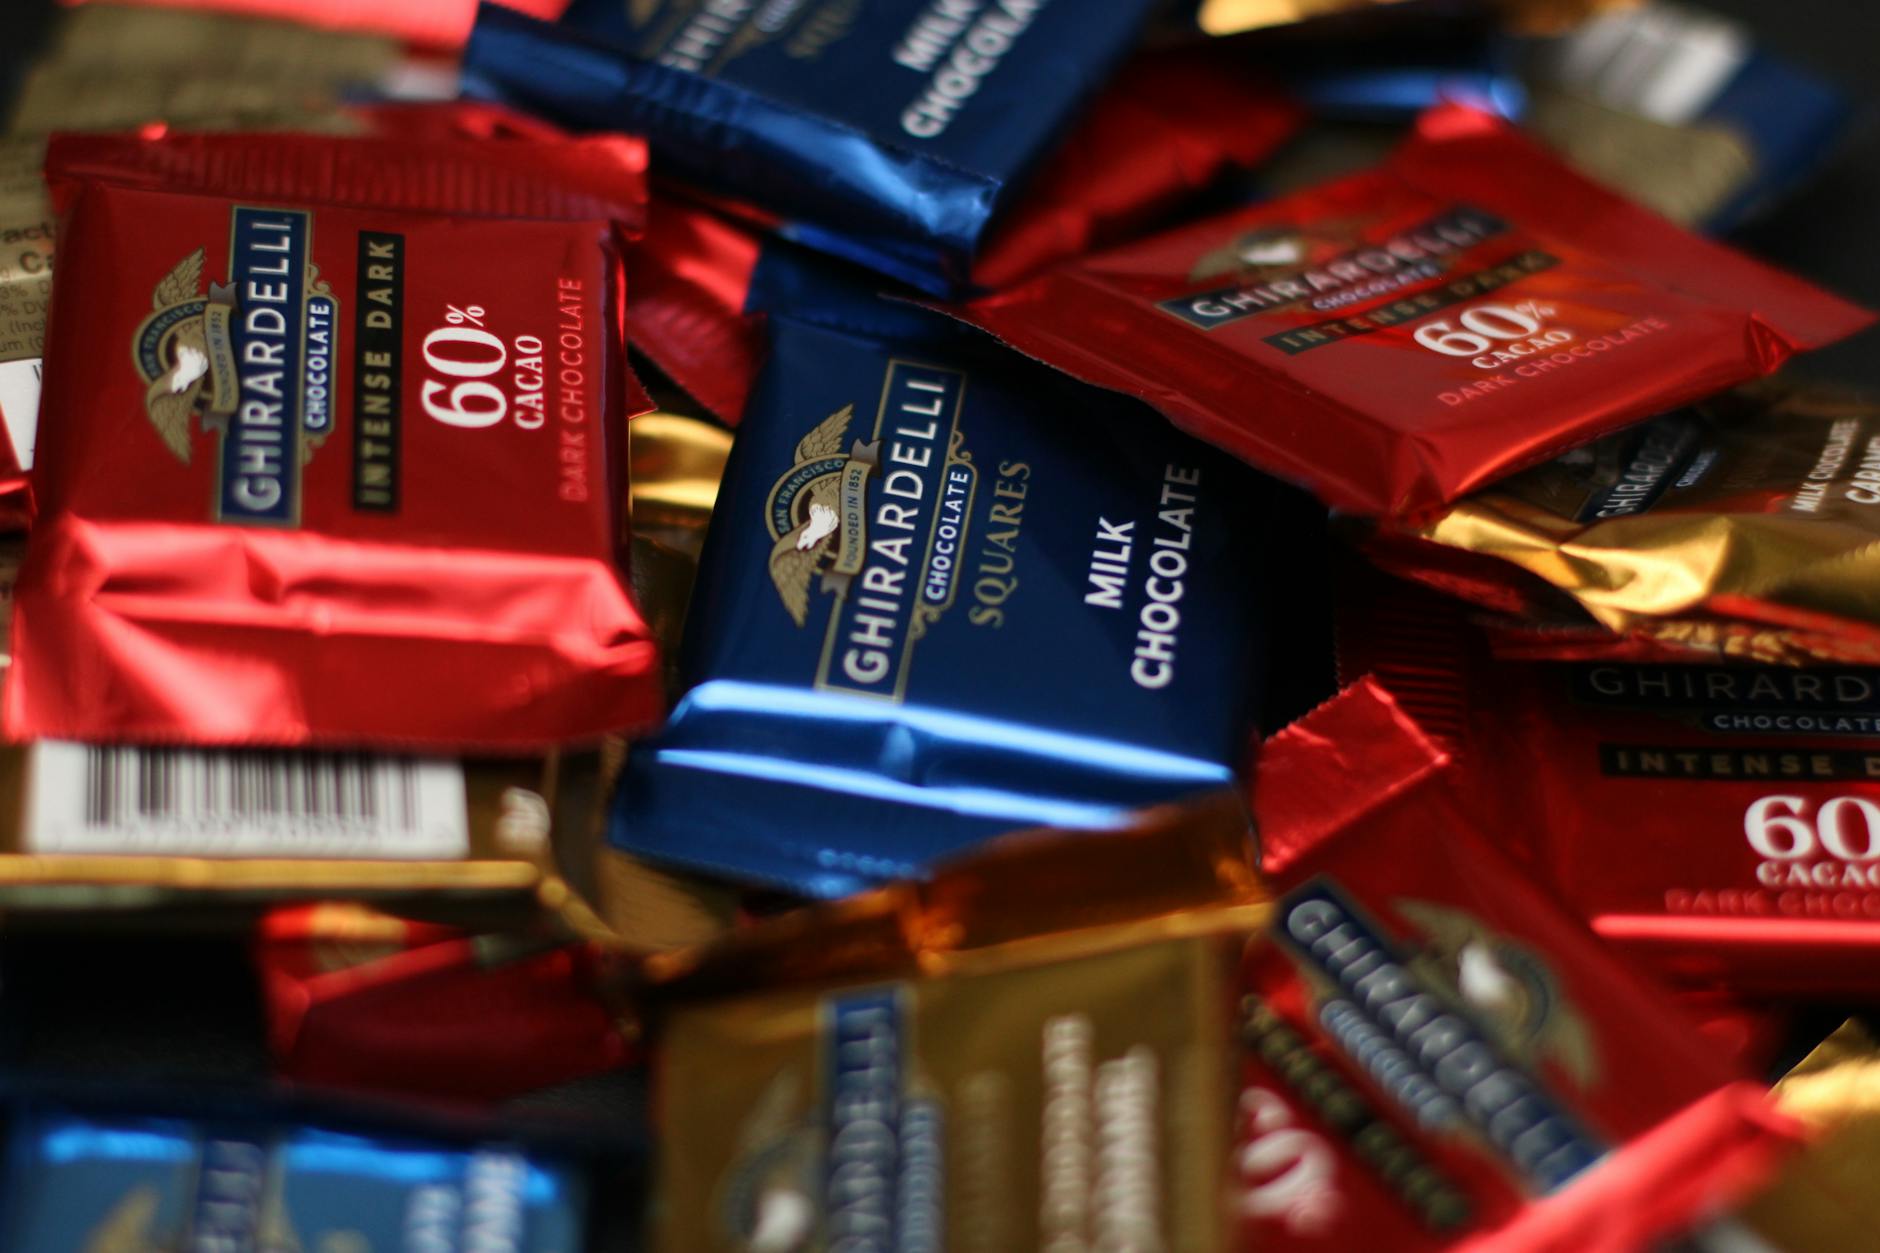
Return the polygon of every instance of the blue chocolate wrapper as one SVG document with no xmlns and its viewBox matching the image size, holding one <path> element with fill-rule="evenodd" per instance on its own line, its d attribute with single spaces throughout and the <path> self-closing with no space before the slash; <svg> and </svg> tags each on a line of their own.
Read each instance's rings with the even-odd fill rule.
<svg viewBox="0 0 1880 1253">
<path fill-rule="evenodd" d="M 1702 117 L 1708 122 L 1728 127 L 1745 138 L 1756 154 L 1757 168 L 1752 179 L 1705 223 L 1711 231 L 1727 231 L 1750 219 L 1804 182 L 1824 163 L 1853 120 L 1854 108 L 1850 96 L 1829 82 L 1772 56 L 1760 53 L 1750 59 L 1710 103 Z"/>
<path fill-rule="evenodd" d="M 1131 48 L 1155 0 L 970 0 L 891 0 L 814 4 L 722 4 L 693 0 L 576 0 L 558 26 L 485 3 L 463 58 L 465 90 L 537 112 L 576 128 L 625 130 L 646 136 L 659 169 L 778 216 L 789 236 L 938 292 L 959 285 L 990 223 Z"/>
<path fill-rule="evenodd" d="M 9 1122 L 0 1244 L 9 1253 L 60 1253 L 147 1250 L 370 1250 L 377 1253 L 502 1249 L 523 1253 L 581 1253 L 587 1195 L 579 1170 L 502 1145 L 468 1146 L 384 1138 L 257 1122 L 223 1124 L 182 1118 L 119 1116 L 35 1108 L 16 1113 Z"/>
<path fill-rule="evenodd" d="M 645 857 L 817 896 L 838 896 L 889 878 L 917 875 L 931 862 L 988 836 L 1033 824 L 1108 826 L 1132 809 L 1231 782 L 1248 749 L 1263 649 L 1261 551 L 1272 543 L 1273 484 L 1176 430 L 1140 403 L 1075 383 L 925 310 L 853 291 L 771 246 L 753 285 L 754 303 L 787 292 L 770 316 L 771 352 L 748 405 L 716 505 L 688 622 L 683 695 L 666 729 L 631 750 L 611 826 L 615 843 Z"/>
</svg>

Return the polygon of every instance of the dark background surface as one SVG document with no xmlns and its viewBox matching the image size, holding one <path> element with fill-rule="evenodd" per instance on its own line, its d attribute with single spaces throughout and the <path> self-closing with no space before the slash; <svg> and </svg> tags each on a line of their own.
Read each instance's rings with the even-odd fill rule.
<svg viewBox="0 0 1880 1253">
<path fill-rule="evenodd" d="M 266 1075 L 258 1000 L 243 947 L 225 940 L 10 935 L 0 961 L 0 1024 L 27 1065 L 141 1079 L 245 1080 Z M 1871 307 L 1880 308 L 1880 104 L 1872 71 L 1880 48 L 1880 7 L 1867 0 L 1712 0 L 1708 7 L 1748 21 L 1771 50 L 1828 75 L 1862 98 L 1862 116 L 1831 166 L 1813 185 L 1733 237 L 1736 243 Z M 0 89 L 9 99 L 19 71 L 45 33 L 54 6 L 45 0 L 0 0 Z M 1857 384 L 1880 396 L 1880 330 L 1806 359 L 1801 373 Z M 630 1114 L 642 1104 L 631 1080 L 610 1079 L 551 1094 L 535 1103 Z"/>
</svg>

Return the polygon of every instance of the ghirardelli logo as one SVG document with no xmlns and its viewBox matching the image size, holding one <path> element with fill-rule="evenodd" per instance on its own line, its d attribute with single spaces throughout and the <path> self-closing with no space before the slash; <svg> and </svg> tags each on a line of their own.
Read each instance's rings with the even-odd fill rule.
<svg viewBox="0 0 1880 1253">
<path fill-rule="evenodd" d="M 291 527 L 300 521 L 300 469 L 332 429 L 338 302 L 308 257 L 312 219 L 306 212 L 238 207 L 232 214 L 229 282 L 203 285 L 206 249 L 199 248 L 181 260 L 154 287 L 151 310 L 133 336 L 133 359 L 145 385 L 144 409 L 161 443 L 185 466 L 193 462 L 197 415 L 203 431 L 216 435 L 218 470 L 213 515 L 218 521 Z"/>
<path fill-rule="evenodd" d="M 1310 226 L 1274 225 L 1254 228 L 1198 256 L 1188 276 L 1190 282 L 1200 282 L 1228 275 L 1243 283 L 1256 283 L 1306 268 L 1358 246 L 1362 221 L 1356 218 L 1316 223 Z"/>
<path fill-rule="evenodd" d="M 798 627 L 807 624 L 811 583 L 824 575 L 824 590 L 837 591 L 861 568 L 867 541 L 867 480 L 878 467 L 880 440 L 867 444 L 857 440 L 846 455 L 841 448 L 855 410 L 852 403 L 831 414 L 797 444 L 794 465 L 773 487 L 766 514 L 773 545 L 768 567 L 781 601 Z"/>
<path fill-rule="evenodd" d="M 812 1245 L 819 1222 L 819 1165 L 825 1133 L 804 1111 L 805 1087 L 795 1072 L 787 1069 L 778 1072 L 755 1102 L 737 1130 L 736 1155 L 719 1184 L 716 1208 L 721 1236 L 728 1247 L 747 1253 L 798 1253 Z"/>
<path fill-rule="evenodd" d="M 1422 932 L 1426 943 L 1408 965 L 1452 990 L 1472 1009 L 1514 1061 L 1529 1068 L 1542 1059 L 1553 1063 L 1583 1089 L 1592 1086 L 1599 1074 L 1593 1038 L 1585 1020 L 1542 955 L 1496 932 L 1472 913 L 1429 902 L 1401 900 L 1394 903 L 1395 910 Z"/>
<path fill-rule="evenodd" d="M 1319 876 L 1283 897 L 1275 936 L 1291 951 L 1317 1004 L 1313 1016 L 1350 1063 L 1365 1071 L 1414 1122 L 1433 1133 L 1472 1135 L 1510 1166 L 1535 1194 L 1551 1193 L 1605 1156 L 1605 1144 L 1555 1088 L 1559 1078 L 1581 1092 L 1597 1083 L 1598 1062 L 1595 1038 L 1542 954 L 1499 933 L 1473 914 L 1446 904 L 1396 898 L 1390 907 L 1419 934 L 1395 936 L 1328 876 Z"/>
<path fill-rule="evenodd" d="M 185 465 L 192 457 L 191 417 L 205 411 L 221 422 L 234 410 L 235 382 L 229 322 L 234 300 L 228 285 L 213 285 L 206 298 L 199 291 L 206 250 L 198 248 L 158 283 L 153 294 L 153 312 L 138 329 L 133 352 L 148 386 L 145 403 L 150 420 L 170 451 Z M 212 332 L 216 346 L 213 358 L 209 345 Z"/>
<path fill-rule="evenodd" d="M 772 488 L 766 507 L 770 578 L 793 624 L 807 628 L 816 612 L 815 594 L 831 597 L 816 687 L 899 701 L 913 646 L 953 603 L 978 475 L 957 424 L 967 376 L 955 369 L 900 360 L 889 362 L 871 439 L 852 437 L 853 403 L 833 412 L 797 443 L 792 463 Z"/>
<path fill-rule="evenodd" d="M 1298 307 L 1322 311 L 1345 308 L 1364 299 L 1384 299 L 1403 288 L 1442 275 L 1456 255 L 1509 229 L 1505 221 L 1460 205 L 1399 229 L 1362 217 L 1262 226 L 1243 232 L 1197 256 L 1186 279 L 1191 284 L 1209 284 L 1205 289 L 1158 302 L 1156 307 L 1206 332 L 1257 314 Z"/>
</svg>

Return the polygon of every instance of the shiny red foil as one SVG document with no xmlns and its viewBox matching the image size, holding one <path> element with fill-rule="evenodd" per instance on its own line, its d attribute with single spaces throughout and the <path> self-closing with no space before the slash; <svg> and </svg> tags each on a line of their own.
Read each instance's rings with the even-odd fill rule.
<svg viewBox="0 0 1880 1253">
<path fill-rule="evenodd" d="M 30 472 L 22 468 L 12 442 L 3 425 L 0 425 L 0 533 L 25 530 L 30 526 L 35 509 Z"/>
<path fill-rule="evenodd" d="M 971 269 L 972 285 L 983 290 L 1003 287 L 1052 262 L 1124 239 L 1231 169 L 1256 167 L 1296 133 L 1305 120 L 1305 109 L 1249 70 L 1243 50 L 1204 46 L 1148 52 L 1132 60 L 1094 101 L 1085 117 L 1025 188 L 1021 198 L 997 225 Z"/>
<path fill-rule="evenodd" d="M 1073 262 L 955 311 L 1022 350 L 1088 381 L 1143 397 L 1184 428 L 1355 513 L 1394 515 L 1441 503 L 1601 433 L 1771 371 L 1795 352 L 1834 341 L 1870 324 L 1869 313 L 1675 226 L 1596 185 L 1497 119 L 1456 104 L 1426 113 L 1413 136 L 1384 166 Z"/>
<path fill-rule="evenodd" d="M 629 140 L 492 143 L 231 135 L 54 138 L 47 165 L 62 238 L 46 357 L 36 485 L 41 507 L 21 573 L 6 713 L 11 736 L 233 743 L 426 745 L 508 751 L 593 737 L 653 720 L 660 710 L 656 649 L 616 567 L 627 414 L 647 407 L 625 364 L 620 239 L 642 200 L 643 149 Z M 216 520 L 224 507 L 218 433 L 202 412 L 188 414 L 181 450 L 157 420 L 164 381 L 146 379 L 132 347 L 176 285 L 202 294 L 231 277 L 235 205 L 308 212 L 309 258 L 338 304 L 331 358 L 332 429 L 305 441 L 297 518 L 288 526 Z M 362 355 L 366 307 L 398 308 L 389 335 L 397 344 L 396 433 L 359 425 L 354 387 L 381 367 Z M 460 379 L 433 359 L 473 360 L 462 340 L 472 332 L 501 347 L 502 370 L 477 376 L 505 397 L 502 420 L 476 427 L 437 418 Z M 401 297 L 393 301 L 362 255 L 362 231 L 400 239 Z M 374 444 L 395 446 L 395 496 L 362 502 L 358 470 Z M 192 282 L 186 262 L 199 248 L 204 258 Z"/>
<path fill-rule="evenodd" d="M 1448 1249 L 1574 1253 L 1641 1249 L 1709 1215 L 1759 1182 L 1791 1140 L 1791 1129 L 1727 1057 L 1666 1006 L 1664 993 L 1629 971 L 1491 845 L 1448 757 L 1376 684 L 1361 683 L 1266 742 L 1253 793 L 1264 872 L 1281 895 L 1274 931 L 1285 934 L 1292 919 L 1287 893 L 1331 881 L 1365 912 L 1372 927 L 1399 940 L 1397 958 L 1413 971 L 1437 969 L 1473 948 L 1489 952 L 1529 990 L 1512 1027 L 1496 1028 L 1497 1013 L 1457 994 L 1453 1005 L 1609 1151 L 1547 1197 L 1526 1195 L 1507 1161 L 1476 1134 L 1417 1125 L 1342 1048 L 1313 1051 L 1371 1106 L 1372 1146 L 1393 1136 L 1411 1151 L 1386 1157 L 1400 1173 L 1395 1181 L 1333 1129 L 1302 1098 L 1287 1064 L 1271 1065 L 1256 1048 L 1246 1053 L 1239 1160 L 1255 1197 L 1279 1156 L 1265 1139 L 1286 1125 L 1315 1134 L 1331 1159 L 1314 1155 L 1330 1184 L 1311 1205 L 1249 1205 L 1244 1247 L 1272 1250 L 1374 1247 L 1405 1251 Z M 1293 1021 L 1317 1022 L 1331 994 L 1302 979 L 1300 961 L 1279 944 L 1249 950 L 1246 987 Z M 1446 1230 L 1432 1230 L 1401 1192 L 1416 1162 L 1466 1199 L 1469 1218 Z M 1466 927 L 1467 940 L 1441 933 Z"/>
<path fill-rule="evenodd" d="M 438 936 L 439 928 L 417 926 L 404 950 L 360 962 L 334 962 L 320 941 L 267 938 L 256 949 L 277 1073 L 294 1082 L 470 1100 L 497 1100 L 621 1067 L 635 1056 L 628 1028 L 602 992 L 607 960 L 583 945 L 525 949 L 513 941 L 464 935 Z"/>
<path fill-rule="evenodd" d="M 1747 694 L 1755 684 L 1814 684 L 1823 694 L 1867 692 L 1866 701 L 1804 712 L 1833 714 L 1873 708 L 1875 680 L 1869 670 L 1582 661 L 1537 663 L 1496 659 L 1461 607 L 1408 585 L 1393 585 L 1341 607 L 1341 669 L 1348 677 L 1370 672 L 1422 720 L 1438 728 L 1459 759 L 1461 784 L 1494 813 L 1496 832 L 1558 899 L 1612 945 L 1684 986 L 1774 997 L 1870 996 L 1879 986 L 1875 963 L 1880 941 L 1880 731 L 1712 730 L 1706 714 L 1785 717 L 1779 701 L 1755 706 L 1703 697 L 1708 684 Z"/>
<path fill-rule="evenodd" d="M 527 139 L 553 143 L 569 141 L 566 132 L 498 104 L 461 100 L 440 102 L 370 102 L 350 106 L 348 110 L 376 135 L 415 141 L 448 141 L 468 139 Z M 634 137 L 616 136 L 584 141 L 587 145 L 604 144 L 607 157 L 595 167 L 599 177 L 591 188 L 598 199 L 592 211 L 613 214 L 636 230 L 645 213 L 646 146 Z M 5 430 L 0 429 L 0 532 L 28 530 L 35 510 L 30 471 L 21 470 Z M 141 131 L 149 137 L 163 136 L 168 128 L 164 123 L 152 123 Z"/>
<path fill-rule="evenodd" d="M 648 210 L 645 234 L 627 254 L 627 274 L 633 295 L 626 322 L 630 341 L 688 393 L 727 423 L 736 424 L 762 361 L 764 341 L 758 315 L 746 313 L 746 300 L 763 241 L 752 227 L 713 212 L 689 196 L 662 188 Z"/>
</svg>

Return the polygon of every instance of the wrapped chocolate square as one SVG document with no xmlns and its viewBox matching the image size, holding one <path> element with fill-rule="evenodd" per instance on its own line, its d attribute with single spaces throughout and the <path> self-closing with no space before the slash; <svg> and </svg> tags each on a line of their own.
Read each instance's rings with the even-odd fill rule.
<svg viewBox="0 0 1880 1253">
<path fill-rule="evenodd" d="M 281 1099 L 233 1089 L 148 1088 L 14 1081 L 4 1093 L 4 1193 L 0 1200 L 0 1244 L 13 1253 L 47 1253 L 174 1248 L 358 1249 L 503 1247 L 518 1253 L 569 1253 L 606 1246 L 600 1230 L 621 1207 L 613 1199 L 635 1176 L 640 1150 L 629 1135 L 607 1138 L 429 1113 Z"/>
<path fill-rule="evenodd" d="M 656 649 L 619 573 L 626 416 L 644 406 L 625 359 L 621 238 L 637 226 L 645 150 L 623 136 L 574 141 L 168 135 L 57 138 L 47 160 L 62 224 L 35 487 L 41 507 L 21 573 L 5 722 L 14 738 L 529 752 L 648 724 L 661 708 Z M 103 340 L 124 345 L 121 370 L 96 368 Z"/>
<path fill-rule="evenodd" d="M 579 0 L 555 26 L 485 3 L 465 56 L 465 88 L 580 128 L 620 129 L 647 137 L 662 173 L 752 206 L 800 241 L 937 292 L 960 286 L 1023 198 L 1028 181 L 1040 173 L 1091 98 L 1125 59 L 1155 5 L 1146 0 L 1113 0 L 1083 7 L 1008 0 L 972 7 L 912 0 L 870 4 L 742 8 L 732 15 L 682 0 L 627 6 L 608 0 Z M 1293 108 L 1204 65 L 1203 78 L 1225 80 L 1218 114 L 1182 95 L 1182 80 L 1146 78 L 1148 109 L 1133 116 L 1125 105 L 1116 135 L 1126 147 L 1103 147 L 1079 166 L 1151 205 L 1158 180 L 1187 181 L 1168 153 L 1193 141 L 1157 115 L 1157 97 L 1191 100 L 1175 113 L 1243 121 L 1243 130 L 1217 141 L 1226 153 L 1250 143 L 1262 152 L 1297 119 Z M 1200 128 L 1220 135 L 1218 120 Z"/>
<path fill-rule="evenodd" d="M 42 925 L 95 926 L 106 915 L 198 928 L 239 925 L 253 912 L 276 902 L 340 898 L 473 927 L 514 926 L 536 937 L 584 936 L 630 952 L 667 947 L 714 934 L 726 925 L 730 906 L 721 896 L 601 846 L 604 799 L 618 773 L 625 748 L 611 739 L 597 751 L 565 751 L 517 759 L 40 741 L 0 750 L 0 906 Z M 635 425 L 632 442 L 635 584 L 653 628 L 670 645 L 682 622 L 696 553 L 728 442 L 722 430 L 663 413 Z M 0 604 L 8 619 L 19 548 L 0 549 Z M 311 932 L 357 909 L 335 904 L 301 915 Z M 386 917 L 399 934 L 419 924 Z"/>
<path fill-rule="evenodd" d="M 1880 604 L 1873 592 L 1880 537 L 1880 405 L 1835 387 L 1772 380 L 1620 432 L 1500 482 L 1426 518 L 1381 523 L 1368 540 L 1369 552 L 1387 568 L 1488 608 L 1571 625 L 1562 605 L 1594 629 L 1514 632 L 1528 656 L 1623 657 L 1657 652 L 1668 659 L 1871 665 L 1880 660 Z"/>
<path fill-rule="evenodd" d="M 1254 873 L 1245 814 L 1233 794 L 1145 813 L 1124 830 L 1020 834 L 938 869 L 928 884 L 903 884 L 770 920 L 714 946 L 652 960 L 660 1143 L 650 1247 L 658 1250 L 870 1240 L 882 1247 L 1322 1249 L 1624 1250 L 1679 1231 L 1763 1179 L 1791 1133 L 1761 1094 L 1482 840 L 1476 820 L 1452 791 L 1441 752 L 1375 689 L 1358 688 L 1269 743 L 1257 811 L 1271 889 Z"/>
<path fill-rule="evenodd" d="M 1525 857 L 1537 877 L 1614 947 L 1687 985 L 1782 998 L 1869 995 L 1880 932 L 1880 671 L 1862 667 L 1608 661 L 1532 662 L 1495 659 L 1459 604 L 1406 585 L 1349 597 L 1341 630 L 1341 665 L 1347 677 L 1373 673 L 1455 749 L 1478 804 L 1496 813 L 1504 843 Z M 1508 757 L 1509 744 L 1524 746 L 1519 760 Z"/>
<path fill-rule="evenodd" d="M 959 315 L 1021 350 L 1087 381 L 1146 399 L 1184 429 L 1311 490 L 1330 505 L 1365 515 L 1409 515 L 1441 505 L 1574 445 L 1771 372 L 1792 355 L 1833 342 L 1871 325 L 1872 315 L 1808 284 L 1687 232 L 1595 185 L 1499 119 L 1458 104 L 1426 112 L 1409 138 L 1380 166 L 1072 261 L 958 308 Z"/>
<path fill-rule="evenodd" d="M 1243 761 L 1262 665 L 1260 552 L 1274 485 L 1167 426 L 1144 407 L 1071 383 L 918 306 L 881 298 L 825 264 L 782 248 L 769 265 L 768 352 L 735 443 L 705 548 L 687 628 L 682 695 L 665 729 L 632 747 L 618 797 L 612 840 L 645 859 L 823 897 L 912 873 L 969 843 L 1020 825 L 1056 821 L 1099 826 L 1143 805 L 1227 784 Z"/>
</svg>

